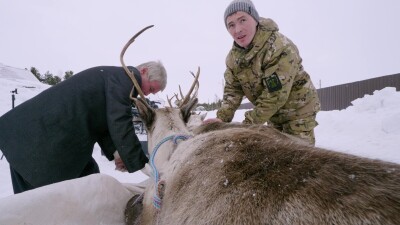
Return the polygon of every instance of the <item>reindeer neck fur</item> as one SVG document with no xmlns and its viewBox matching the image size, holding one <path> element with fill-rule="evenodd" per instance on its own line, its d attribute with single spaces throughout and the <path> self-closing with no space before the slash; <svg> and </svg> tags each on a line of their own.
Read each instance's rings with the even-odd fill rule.
<svg viewBox="0 0 400 225">
<path fill-rule="evenodd" d="M 191 135 L 185 124 L 182 119 L 179 109 L 169 108 L 155 110 L 156 114 L 155 119 L 148 135 L 149 153 L 150 154 L 154 151 L 154 147 L 162 141 L 163 139 L 172 135 Z M 168 141 L 160 146 L 155 158 L 155 163 L 160 170 L 162 171 L 163 164 L 168 161 L 176 146 L 172 141 Z"/>
<path fill-rule="evenodd" d="M 154 150 L 155 146 L 167 137 L 175 135 L 193 135 L 188 129 L 182 118 L 182 116 L 179 109 L 173 108 L 163 108 L 155 110 L 154 122 L 152 120 L 152 124 L 149 128 L 148 136 L 149 154 L 151 155 Z M 164 180 L 165 171 L 168 167 L 170 158 L 171 156 L 179 145 L 175 145 L 172 141 L 167 141 L 159 147 L 155 156 L 154 162 L 160 175 L 160 179 Z M 158 188 L 157 183 L 151 182 L 149 186 L 146 189 L 146 193 L 143 200 L 144 204 L 148 205 L 152 205 L 153 199 L 155 192 Z M 157 215 L 156 210 L 153 206 L 147 213 L 150 215 Z M 143 221 L 145 225 L 147 221 Z M 152 218 L 154 216 L 149 216 Z"/>
</svg>

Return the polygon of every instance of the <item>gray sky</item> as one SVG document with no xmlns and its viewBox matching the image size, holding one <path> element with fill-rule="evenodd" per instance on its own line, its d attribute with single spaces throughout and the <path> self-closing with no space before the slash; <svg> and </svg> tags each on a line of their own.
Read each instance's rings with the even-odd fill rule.
<svg viewBox="0 0 400 225">
<path fill-rule="evenodd" d="M 224 27 L 223 12 L 231 0 L 210 0 L 192 1 L 176 0 L 162 1 L 148 0 L 144 1 L 122 0 L 115 1 L 103 0 L 0 0 L 0 63 L 20 68 L 36 67 L 43 75 L 46 71 L 62 76 L 67 69 L 77 73 L 87 68 L 100 65 L 111 65 L 120 66 L 119 57 L 122 48 L 132 35 L 144 27 L 152 24 L 156 26 L 142 34 L 127 51 L 124 62 L 128 65 L 137 65 L 148 60 L 162 60 L 168 72 L 168 84 L 166 90 L 157 96 L 163 98 L 177 91 L 179 83 L 185 91 L 189 89 L 192 80 L 189 71 L 196 71 L 197 66 L 201 66 L 201 72 L 199 96 L 201 102 L 210 102 L 222 97 L 223 73 L 225 69 L 225 57 L 232 44 L 232 39 Z M 310 74 L 315 85 L 324 87 L 391 74 L 400 73 L 400 0 L 337 0 L 333 1 L 321 0 L 281 0 L 277 1 L 261 0 L 253 0 L 261 17 L 272 18 L 278 24 L 280 31 L 292 40 L 300 50 L 304 67 Z"/>
</svg>

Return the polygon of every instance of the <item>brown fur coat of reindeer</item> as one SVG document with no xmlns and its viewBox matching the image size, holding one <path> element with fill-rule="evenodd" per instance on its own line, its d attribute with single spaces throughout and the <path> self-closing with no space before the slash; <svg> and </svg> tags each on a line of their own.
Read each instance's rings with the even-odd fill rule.
<svg viewBox="0 0 400 225">
<path fill-rule="evenodd" d="M 154 181 L 145 191 L 143 202 L 143 210 L 129 219 L 144 224 L 305 224 L 375 224 L 400 224 L 400 165 L 331 151 L 301 144 L 269 127 L 218 123 L 198 127 L 193 133 L 193 137 L 176 145 L 168 143 L 161 147 L 155 158 L 155 163 L 159 168 L 161 180 L 165 183 L 161 208 L 157 211 L 152 204 L 152 196 L 159 187 Z M 166 136 L 179 133 L 189 134 L 185 124 L 196 99 L 179 109 L 166 108 L 154 110 L 137 101 L 138 108 L 147 126 L 149 134 L 148 141 L 153 147 Z"/>
</svg>

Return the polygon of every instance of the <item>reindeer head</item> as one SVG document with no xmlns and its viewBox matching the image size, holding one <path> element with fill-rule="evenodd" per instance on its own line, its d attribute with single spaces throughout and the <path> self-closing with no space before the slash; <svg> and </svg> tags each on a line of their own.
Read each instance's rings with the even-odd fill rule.
<svg viewBox="0 0 400 225">
<path fill-rule="evenodd" d="M 200 68 L 198 68 L 197 75 L 191 74 L 196 78 L 187 94 L 184 98 L 180 88 L 180 92 L 182 97 L 178 106 L 155 109 L 148 105 L 143 95 L 143 93 L 134 76 L 125 65 L 123 61 L 123 56 L 128 47 L 140 33 L 153 26 L 149 26 L 140 31 L 140 32 L 130 39 L 123 49 L 120 57 L 122 66 L 123 66 L 127 74 L 131 79 L 141 98 L 134 98 L 131 91 L 130 97 L 138 109 L 139 115 L 143 122 L 147 131 L 148 137 L 147 136 L 150 159 L 150 164 L 152 168 L 153 179 L 157 177 L 158 173 L 163 174 L 163 166 L 168 161 L 177 146 L 171 141 L 164 143 L 163 141 L 170 137 L 173 137 L 178 135 L 187 136 L 192 134 L 188 129 L 186 125 L 191 115 L 192 110 L 198 103 L 197 94 L 199 84 L 198 80 L 200 72 Z M 154 185 L 158 185 L 157 181 L 147 188 L 150 190 L 146 193 L 144 201 L 149 202 L 157 189 Z M 157 165 L 157 170 L 155 170 L 153 165 Z M 192 94 L 195 87 L 196 91 Z M 156 151 L 158 155 L 154 155 Z M 162 147 L 160 143 L 163 143 Z"/>
<path fill-rule="evenodd" d="M 126 66 L 124 62 L 123 57 L 127 49 L 141 33 L 154 26 L 153 25 L 146 27 L 133 36 L 126 44 L 121 52 L 120 57 L 121 64 L 132 81 L 141 98 L 135 98 L 132 96 L 133 88 L 130 97 L 134 102 L 139 111 L 140 117 L 145 125 L 148 135 L 148 139 L 149 155 L 156 142 L 160 141 L 165 136 L 181 132 L 188 133 L 188 130 L 186 126 L 192 110 L 198 102 L 197 96 L 199 85 L 198 79 L 200 74 L 200 69 L 199 67 L 196 76 L 192 73 L 195 78 L 193 83 L 189 91 L 184 98 L 180 86 L 179 87 L 182 98 L 177 108 L 152 109 L 145 100 L 142 90 L 131 71 Z M 193 94 L 193 91 L 196 87 L 196 90 Z"/>
<path fill-rule="evenodd" d="M 154 109 L 147 104 L 147 102 L 142 99 L 132 98 L 134 102 L 138 109 L 140 116 L 142 120 L 146 126 L 148 134 L 151 134 L 154 129 L 154 123 L 157 118 L 156 111 L 163 111 L 168 114 L 174 114 L 173 111 L 175 111 L 176 116 L 179 112 L 181 122 L 185 124 L 188 122 L 189 118 L 192 114 L 192 110 L 196 105 L 198 101 L 197 96 L 199 85 L 198 79 L 200 74 L 200 69 L 199 67 L 196 75 L 192 74 L 195 78 L 191 87 L 187 94 L 183 98 L 183 95 L 180 86 L 179 87 L 180 92 L 182 97 L 180 100 L 176 93 L 175 96 L 179 103 L 177 108 L 173 107 L 171 101 L 167 96 L 170 107 L 165 109 Z M 177 122 L 171 118 L 166 118 L 167 120 Z M 139 85 L 136 89 L 140 89 Z"/>
<path fill-rule="evenodd" d="M 196 106 L 198 99 L 194 96 L 192 97 L 185 97 L 182 105 L 176 108 L 170 107 L 154 109 L 149 106 L 141 99 L 133 99 L 139 112 L 139 115 L 144 123 L 147 130 L 148 138 L 147 136 L 150 159 L 149 165 L 150 163 L 152 177 L 150 179 L 154 180 L 146 189 L 143 201 L 143 205 L 145 205 L 146 210 L 144 210 L 145 214 L 142 218 L 151 220 L 158 217 L 156 208 L 151 207 L 158 198 L 161 199 L 164 191 L 164 186 L 158 177 L 163 177 L 165 171 L 171 156 L 178 145 L 171 140 L 167 140 L 171 137 L 177 137 L 178 135 L 187 136 L 192 134 L 186 125 L 191 115 L 191 111 Z M 190 96 L 190 91 L 186 96 Z M 141 221 L 145 224 L 146 224 L 146 221 Z"/>
</svg>

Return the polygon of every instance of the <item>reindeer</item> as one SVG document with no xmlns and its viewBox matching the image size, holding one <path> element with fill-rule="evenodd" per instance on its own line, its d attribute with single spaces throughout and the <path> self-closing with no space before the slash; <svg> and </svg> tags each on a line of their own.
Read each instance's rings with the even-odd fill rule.
<svg viewBox="0 0 400 225">
<path fill-rule="evenodd" d="M 127 224 L 161 224 L 165 225 L 180 224 L 308 224 L 338 224 L 343 225 L 366 224 L 400 224 L 400 165 L 356 156 L 310 146 L 300 142 L 272 128 L 261 125 L 252 125 L 217 123 L 200 126 L 192 131 L 188 129 L 187 122 L 198 99 L 189 92 L 177 108 L 168 107 L 154 110 L 141 99 L 134 99 L 136 105 L 147 130 L 152 176 L 144 194 L 136 196 L 128 202 L 126 212 Z"/>
</svg>

